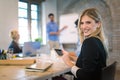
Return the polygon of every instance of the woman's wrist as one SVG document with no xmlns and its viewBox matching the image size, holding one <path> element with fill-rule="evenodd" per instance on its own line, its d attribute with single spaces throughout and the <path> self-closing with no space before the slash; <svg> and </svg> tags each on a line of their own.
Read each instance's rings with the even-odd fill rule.
<svg viewBox="0 0 120 80">
<path fill-rule="evenodd" d="M 81 69 L 76 66 L 73 66 L 71 69 L 71 71 L 74 75 L 76 77 L 77 79 L 77 77 L 76 73 L 78 69 Z"/>
</svg>

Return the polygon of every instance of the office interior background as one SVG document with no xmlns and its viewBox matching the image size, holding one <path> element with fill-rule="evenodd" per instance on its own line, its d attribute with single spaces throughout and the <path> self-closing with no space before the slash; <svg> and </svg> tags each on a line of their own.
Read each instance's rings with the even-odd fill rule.
<svg viewBox="0 0 120 80">
<path fill-rule="evenodd" d="M 47 40 L 46 37 L 46 24 L 49 20 L 48 19 L 48 14 L 52 12 L 53 13 L 55 14 L 55 21 L 59 24 L 60 21 L 59 20 L 60 16 L 66 14 L 75 13 L 79 15 L 83 10 L 88 8 L 93 7 L 97 8 L 100 12 L 102 16 L 103 20 L 103 24 L 105 32 L 105 33 L 107 36 L 108 44 L 110 53 L 109 54 L 108 62 L 110 62 L 110 63 L 116 60 L 118 63 L 117 67 L 119 67 L 120 67 L 120 22 L 120 0 L 0 0 L 0 48 L 5 49 L 7 49 L 9 44 L 10 44 L 11 40 L 9 33 L 10 33 L 10 30 L 14 29 L 18 29 L 20 33 L 20 43 L 23 44 L 25 40 L 26 41 L 34 41 L 34 39 L 38 37 L 42 37 L 43 41 L 42 44 L 45 45 L 46 45 Z"/>
</svg>

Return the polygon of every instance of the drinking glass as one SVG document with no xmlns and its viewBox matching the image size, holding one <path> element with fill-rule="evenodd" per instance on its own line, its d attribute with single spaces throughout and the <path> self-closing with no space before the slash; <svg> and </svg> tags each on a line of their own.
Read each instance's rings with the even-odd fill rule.
<svg viewBox="0 0 120 80">
<path fill-rule="evenodd" d="M 7 52 L 7 59 L 12 59 L 13 57 L 13 48 L 9 48 Z"/>
</svg>

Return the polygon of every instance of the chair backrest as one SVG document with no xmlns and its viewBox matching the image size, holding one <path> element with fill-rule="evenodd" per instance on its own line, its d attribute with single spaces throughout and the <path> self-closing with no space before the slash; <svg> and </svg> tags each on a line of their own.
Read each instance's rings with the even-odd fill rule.
<svg viewBox="0 0 120 80">
<path fill-rule="evenodd" d="M 110 65 L 102 69 L 102 79 L 100 80 L 114 80 L 115 76 L 116 66 L 117 62 L 116 61 L 114 62 Z"/>
</svg>

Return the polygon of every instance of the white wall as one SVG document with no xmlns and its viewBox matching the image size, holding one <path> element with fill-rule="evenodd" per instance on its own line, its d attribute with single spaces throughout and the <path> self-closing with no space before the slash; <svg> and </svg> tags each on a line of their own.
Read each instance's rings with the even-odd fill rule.
<svg viewBox="0 0 120 80">
<path fill-rule="evenodd" d="M 46 0 L 45 3 L 45 11 L 47 23 L 49 21 L 48 16 L 49 13 L 53 13 L 55 16 L 55 20 L 56 22 L 57 14 L 57 0 Z"/>
<path fill-rule="evenodd" d="M 9 35 L 10 30 L 14 28 L 17 29 L 18 27 L 18 0 L 0 0 L 0 48 L 5 49 L 7 49 L 11 41 L 11 39 Z"/>
</svg>

